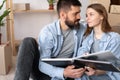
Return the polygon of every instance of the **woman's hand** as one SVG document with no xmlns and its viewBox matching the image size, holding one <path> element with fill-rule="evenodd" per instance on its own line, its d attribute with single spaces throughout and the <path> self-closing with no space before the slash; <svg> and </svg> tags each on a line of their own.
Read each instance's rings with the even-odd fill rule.
<svg viewBox="0 0 120 80">
<path fill-rule="evenodd" d="M 95 75 L 96 74 L 96 70 L 90 67 L 85 67 L 87 71 L 85 73 L 89 76 Z"/>
<path fill-rule="evenodd" d="M 76 66 L 72 65 L 67 67 L 64 69 L 64 77 L 68 78 L 66 77 L 73 78 L 79 78 L 84 74 L 85 70 L 86 69 L 82 68 L 75 69 L 75 67 Z"/>
<path fill-rule="evenodd" d="M 106 71 L 100 70 L 96 70 L 92 68 L 88 67 L 86 67 L 87 71 L 85 72 L 88 76 L 97 75 L 101 75 L 106 73 Z"/>
</svg>

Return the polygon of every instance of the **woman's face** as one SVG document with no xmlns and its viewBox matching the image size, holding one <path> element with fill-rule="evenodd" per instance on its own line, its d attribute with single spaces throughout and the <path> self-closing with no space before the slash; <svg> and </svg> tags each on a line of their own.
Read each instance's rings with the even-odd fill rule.
<svg viewBox="0 0 120 80">
<path fill-rule="evenodd" d="M 103 18 L 98 12 L 91 8 L 87 8 L 86 16 L 86 20 L 89 27 L 94 27 L 101 26 Z"/>
</svg>

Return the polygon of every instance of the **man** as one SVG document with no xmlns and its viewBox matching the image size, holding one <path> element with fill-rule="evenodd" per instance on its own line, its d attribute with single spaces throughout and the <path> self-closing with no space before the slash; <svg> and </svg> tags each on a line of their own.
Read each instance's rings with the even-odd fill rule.
<svg viewBox="0 0 120 80">
<path fill-rule="evenodd" d="M 39 37 L 39 41 L 38 39 L 40 50 L 40 59 L 43 58 L 49 58 L 54 57 L 59 58 L 63 57 L 66 58 L 75 57 L 78 49 L 81 45 L 81 44 L 85 29 L 86 29 L 83 25 L 79 23 L 80 17 L 80 11 L 81 3 L 80 4 L 79 0 L 59 0 L 57 4 L 57 10 L 59 18 L 60 19 L 56 21 L 51 24 L 48 25 L 42 29 L 40 34 Z M 82 68 L 76 69 L 74 65 L 69 66 L 65 68 L 57 67 L 50 65 L 44 62 L 39 61 L 39 53 L 38 46 L 35 40 L 31 38 L 28 38 L 24 39 L 20 47 L 18 57 L 17 67 L 16 69 L 15 80 L 28 80 L 31 72 L 33 76 L 33 78 L 37 78 L 34 80 L 65 80 L 63 79 L 69 80 L 73 80 L 82 76 L 85 70 L 86 69 Z M 38 62 L 39 64 L 39 71 L 38 68 Z"/>
</svg>

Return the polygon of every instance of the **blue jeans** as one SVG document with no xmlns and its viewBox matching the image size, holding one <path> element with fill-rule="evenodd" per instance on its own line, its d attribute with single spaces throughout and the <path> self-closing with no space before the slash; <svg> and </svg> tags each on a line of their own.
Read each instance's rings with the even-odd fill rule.
<svg viewBox="0 0 120 80">
<path fill-rule="evenodd" d="M 94 76 L 90 76 L 90 78 L 89 76 L 90 80 L 111 80 L 111 78 L 106 74 L 102 74 L 104 75 Z"/>
<path fill-rule="evenodd" d="M 48 76 L 39 71 L 38 67 L 39 63 L 40 54 L 38 49 L 38 45 L 35 39 L 30 37 L 26 38 L 25 38 L 20 45 L 17 58 L 16 70 L 14 80 L 29 80 L 30 76 L 34 79 L 32 80 L 50 80 L 52 79 Z"/>
</svg>

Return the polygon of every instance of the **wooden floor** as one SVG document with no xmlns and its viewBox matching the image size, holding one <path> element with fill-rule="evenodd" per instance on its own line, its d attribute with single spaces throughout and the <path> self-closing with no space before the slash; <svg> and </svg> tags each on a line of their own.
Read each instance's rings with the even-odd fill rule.
<svg viewBox="0 0 120 80">
<path fill-rule="evenodd" d="M 12 67 L 10 71 L 7 75 L 0 75 L 0 80 L 13 80 L 15 71 L 16 58 L 15 56 L 13 57 L 12 58 Z"/>
<path fill-rule="evenodd" d="M 14 80 L 15 69 L 16 61 L 16 56 L 15 56 L 13 57 L 12 58 L 12 67 L 10 71 L 7 75 L 0 75 L 0 80 Z M 32 80 L 31 78 L 30 80 Z"/>
</svg>

